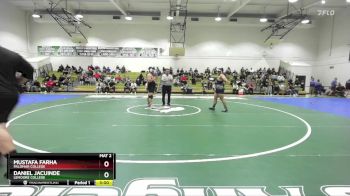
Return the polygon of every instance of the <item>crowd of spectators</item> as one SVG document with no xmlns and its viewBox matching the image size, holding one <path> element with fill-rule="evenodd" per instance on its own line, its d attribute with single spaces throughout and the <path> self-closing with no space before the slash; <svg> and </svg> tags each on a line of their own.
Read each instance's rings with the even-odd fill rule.
<svg viewBox="0 0 350 196">
<path fill-rule="evenodd" d="M 293 79 L 290 75 L 280 70 L 276 70 L 273 68 L 260 68 L 256 70 L 243 68 L 237 71 L 233 70 L 229 67 L 225 69 L 216 67 L 211 70 L 208 66 L 203 73 L 195 69 L 190 68 L 187 70 L 181 68 L 176 69 L 170 68 L 170 73 L 174 78 L 174 87 L 180 87 L 183 93 L 192 93 L 192 89 L 197 83 L 201 84 L 202 93 L 206 93 L 208 90 L 212 90 L 215 82 L 215 78 L 220 68 L 229 79 L 233 94 L 254 94 L 277 95 L 284 95 L 297 96 L 300 92 L 305 91 L 305 83 L 297 78 Z M 105 66 L 102 67 L 89 65 L 85 71 L 81 66 L 78 67 L 66 65 L 67 66 L 60 65 L 57 71 L 62 74 L 57 78 L 53 73 L 50 77 L 47 73 L 41 83 L 37 80 L 28 82 L 23 88 L 29 92 L 55 92 L 58 88 L 63 88 L 68 91 L 70 86 L 74 83 L 71 76 L 73 73 L 77 75 L 77 83 L 81 86 L 87 85 L 96 86 L 96 93 L 115 93 L 118 84 L 122 84 L 124 93 L 136 93 L 138 88 L 146 84 L 145 76 L 150 70 L 159 77 L 165 70 L 165 68 L 153 67 L 149 67 L 147 71 L 143 71 L 138 75 L 136 79 L 132 81 L 129 77 L 125 77 L 129 71 L 123 66 L 117 66 L 113 69 Z M 315 80 L 312 76 L 310 84 L 310 94 L 315 96 L 324 95 L 344 97 L 350 88 L 350 80 L 347 80 L 346 87 L 337 82 L 337 77 L 332 81 L 331 86 L 328 91 L 319 80 Z"/>
</svg>

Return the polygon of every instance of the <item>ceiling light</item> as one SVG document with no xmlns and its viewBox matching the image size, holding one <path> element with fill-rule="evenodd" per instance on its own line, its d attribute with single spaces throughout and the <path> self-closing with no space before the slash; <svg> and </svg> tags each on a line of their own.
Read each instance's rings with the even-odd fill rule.
<svg viewBox="0 0 350 196">
<path fill-rule="evenodd" d="M 166 17 L 168 21 L 169 20 L 173 20 L 174 17 L 169 15 L 169 16 Z"/>
<path fill-rule="evenodd" d="M 350 3 L 350 0 L 346 0 L 347 3 Z"/>
<path fill-rule="evenodd" d="M 300 22 L 303 24 L 309 24 L 310 22 L 311 21 L 307 18 L 304 19 Z"/>
<path fill-rule="evenodd" d="M 41 16 L 39 14 L 35 13 L 33 13 L 32 16 L 34 18 L 41 18 Z"/>
<path fill-rule="evenodd" d="M 215 18 L 215 21 L 219 22 L 223 19 L 222 18 L 218 16 L 218 17 Z"/>
<path fill-rule="evenodd" d="M 326 0 L 321 0 L 321 3 L 324 4 L 326 3 Z"/>
<path fill-rule="evenodd" d="M 298 1 L 299 0 L 289 0 L 290 3 L 294 3 Z"/>
<path fill-rule="evenodd" d="M 125 16 L 125 20 L 131 21 L 132 19 L 133 21 L 133 17 L 129 16 Z"/>
<path fill-rule="evenodd" d="M 75 17 L 75 18 L 80 19 L 82 19 L 84 16 L 80 14 L 76 14 Z"/>
<path fill-rule="evenodd" d="M 260 18 L 260 22 L 263 23 L 267 22 L 269 20 L 267 18 L 263 17 L 264 18 Z"/>
</svg>

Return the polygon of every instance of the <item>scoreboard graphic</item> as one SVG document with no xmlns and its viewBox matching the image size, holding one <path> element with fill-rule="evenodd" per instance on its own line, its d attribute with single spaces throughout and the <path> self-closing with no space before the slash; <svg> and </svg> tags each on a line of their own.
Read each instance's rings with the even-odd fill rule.
<svg viewBox="0 0 350 196">
<path fill-rule="evenodd" d="M 116 175 L 116 158 L 115 153 L 50 153 L 46 154 L 28 153 L 22 153 L 20 154 L 13 154 L 8 157 L 8 161 L 7 176 L 11 185 L 66 185 L 89 186 L 112 186 Z"/>
</svg>

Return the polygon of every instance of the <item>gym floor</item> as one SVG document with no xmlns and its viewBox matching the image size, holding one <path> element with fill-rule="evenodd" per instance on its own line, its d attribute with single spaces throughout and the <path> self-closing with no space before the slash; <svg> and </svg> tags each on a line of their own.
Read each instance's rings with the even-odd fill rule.
<svg viewBox="0 0 350 196">
<path fill-rule="evenodd" d="M 229 108 L 229 113 L 222 113 L 223 106 L 219 101 L 215 112 L 208 110 L 212 103 L 212 96 L 173 96 L 171 109 L 160 107 L 161 100 L 156 96 L 154 109 L 146 109 L 146 95 L 59 95 L 27 94 L 22 96 L 18 106 L 11 116 L 9 127 L 20 152 L 113 152 L 117 154 L 117 173 L 116 186 L 123 188 L 129 182 L 137 178 L 168 177 L 177 177 L 181 185 L 188 186 L 265 186 L 270 194 L 284 194 L 278 186 L 304 186 L 305 195 L 320 195 L 320 187 L 324 185 L 341 185 L 350 183 L 350 164 L 349 142 L 350 134 L 350 99 L 332 98 L 251 97 L 247 96 L 240 97 L 226 96 Z M 6 180 L 2 179 L 1 184 L 7 184 Z"/>
</svg>

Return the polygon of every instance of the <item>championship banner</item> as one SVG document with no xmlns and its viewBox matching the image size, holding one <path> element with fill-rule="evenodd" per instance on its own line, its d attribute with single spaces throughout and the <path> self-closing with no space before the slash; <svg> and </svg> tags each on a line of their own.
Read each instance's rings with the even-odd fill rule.
<svg viewBox="0 0 350 196">
<path fill-rule="evenodd" d="M 87 46 L 38 46 L 38 55 L 40 56 L 73 57 L 105 57 L 128 58 L 158 58 L 158 48 L 148 48 L 126 47 L 109 47 Z"/>
</svg>

